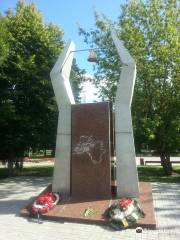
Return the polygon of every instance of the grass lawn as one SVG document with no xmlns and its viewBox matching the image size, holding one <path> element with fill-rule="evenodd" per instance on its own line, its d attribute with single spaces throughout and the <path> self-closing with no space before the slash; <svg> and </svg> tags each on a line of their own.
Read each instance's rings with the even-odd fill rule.
<svg viewBox="0 0 180 240">
<path fill-rule="evenodd" d="M 180 184 L 180 166 L 174 167 L 173 166 L 174 172 L 172 176 L 165 176 L 163 170 L 161 166 L 154 165 L 150 165 L 148 166 L 138 166 L 138 169 L 139 181 L 152 182 L 179 182 Z M 35 166 L 31 167 L 24 167 L 22 172 L 20 173 L 15 173 L 15 176 L 41 176 L 39 177 L 46 176 L 52 176 L 53 174 L 53 166 Z M 7 169 L 4 168 L 0 168 L 0 179 L 8 177 L 8 173 Z"/>
<path fill-rule="evenodd" d="M 139 181 L 152 182 L 176 182 L 180 183 L 180 166 L 173 167 L 173 169 L 174 171 L 172 176 L 167 176 L 165 175 L 162 167 L 160 166 L 154 165 L 150 165 L 148 166 L 138 166 L 138 169 Z"/>
<path fill-rule="evenodd" d="M 16 172 L 15 171 L 14 176 L 37 176 L 42 177 L 42 176 L 46 177 L 46 176 L 48 177 L 53 175 L 53 171 L 54 167 L 52 166 L 34 166 L 32 167 L 24 167 L 22 171 L 23 172 Z M 0 177 L 1 179 L 4 178 L 8 177 L 8 169 L 6 168 L 0 168 Z"/>
</svg>

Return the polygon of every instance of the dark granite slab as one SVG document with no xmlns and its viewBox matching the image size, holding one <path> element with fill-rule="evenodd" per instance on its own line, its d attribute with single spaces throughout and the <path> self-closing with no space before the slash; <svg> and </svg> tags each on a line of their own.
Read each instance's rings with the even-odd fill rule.
<svg viewBox="0 0 180 240">
<path fill-rule="evenodd" d="M 83 198 L 92 199 L 96 197 L 97 199 L 108 198 L 111 196 L 111 178 L 110 157 L 111 153 L 110 134 L 110 106 L 108 102 L 101 103 L 94 103 L 86 104 L 72 105 L 72 147 L 71 170 L 71 194 L 73 198 Z"/>
</svg>

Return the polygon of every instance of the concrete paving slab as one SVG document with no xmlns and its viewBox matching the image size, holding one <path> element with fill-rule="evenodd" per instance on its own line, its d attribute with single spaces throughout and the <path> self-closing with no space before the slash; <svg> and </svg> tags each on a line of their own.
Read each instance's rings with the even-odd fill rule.
<svg viewBox="0 0 180 240">
<path fill-rule="evenodd" d="M 56 239 L 65 240 L 117 240 L 121 239 L 126 240 L 175 240 L 180 239 L 180 184 L 170 183 L 152 183 L 155 210 L 158 230 L 148 230 L 144 229 L 142 233 L 136 233 L 134 229 L 129 229 L 122 231 L 113 231 L 110 227 L 72 223 L 60 223 L 45 221 L 39 224 L 35 220 L 19 217 L 20 209 L 29 203 L 32 197 L 37 195 L 51 182 L 51 178 L 23 177 L 12 178 L 1 180 L 0 187 L 0 240 L 58 240 Z"/>
</svg>

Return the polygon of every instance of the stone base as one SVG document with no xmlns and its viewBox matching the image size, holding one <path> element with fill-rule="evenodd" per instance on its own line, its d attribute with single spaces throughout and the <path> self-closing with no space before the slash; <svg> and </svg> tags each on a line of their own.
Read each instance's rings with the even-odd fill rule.
<svg viewBox="0 0 180 240">
<path fill-rule="evenodd" d="M 62 196 L 60 203 L 47 213 L 42 215 L 42 218 L 47 220 L 58 221 L 62 222 L 67 221 L 79 223 L 83 223 L 103 225 L 108 225 L 108 223 L 103 216 L 103 214 L 108 207 L 115 201 L 117 201 L 117 198 L 98 200 L 100 199 L 94 199 L 89 201 L 84 199 L 75 199 L 66 196 Z M 156 224 L 153 204 L 151 183 L 141 182 L 139 183 L 140 195 L 140 203 L 141 207 L 146 215 L 145 218 L 140 219 L 137 223 L 133 228 L 140 227 L 150 229 L 156 229 Z M 32 204 L 21 210 L 21 216 L 25 217 L 29 217 L 29 211 Z M 87 217 L 83 216 L 84 211 L 89 207 L 93 208 L 95 211 L 91 216 Z M 51 185 L 50 185 L 42 192 L 51 191 Z"/>
</svg>

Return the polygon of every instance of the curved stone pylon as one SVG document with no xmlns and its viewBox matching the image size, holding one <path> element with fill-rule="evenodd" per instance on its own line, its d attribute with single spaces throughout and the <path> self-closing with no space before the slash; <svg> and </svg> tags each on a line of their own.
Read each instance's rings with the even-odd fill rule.
<svg viewBox="0 0 180 240">
<path fill-rule="evenodd" d="M 139 196 L 138 180 L 135 157 L 135 153 L 132 124 L 131 113 L 131 105 L 133 93 L 136 74 L 136 66 L 134 60 L 113 31 L 111 35 L 118 52 L 122 65 L 121 73 L 115 101 L 115 133 L 116 147 L 117 169 L 117 197 L 127 197 L 138 198 Z M 64 50 L 58 59 L 50 74 L 52 83 L 58 106 L 59 112 L 58 127 L 56 145 L 56 160 L 54 169 L 53 184 L 52 188 L 54 192 L 58 192 L 70 194 L 70 178 L 71 144 L 71 105 L 75 103 L 69 80 L 75 46 L 71 40 L 66 46 Z"/>
<path fill-rule="evenodd" d="M 118 38 L 115 32 L 111 32 L 112 39 L 117 49 L 122 65 L 121 73 L 119 82 L 116 94 L 115 103 L 115 132 L 116 154 L 116 159 L 117 191 L 117 197 L 126 197 L 139 198 L 138 175 L 137 176 L 136 160 L 134 143 L 132 123 L 131 112 L 131 105 L 136 75 L 136 66 L 135 62 L 123 44 Z"/>
<path fill-rule="evenodd" d="M 56 143 L 56 149 L 55 158 L 56 158 L 54 170 L 52 189 L 55 192 L 59 192 L 63 193 L 70 194 L 70 172 L 71 150 L 71 105 L 75 103 L 69 80 L 73 57 L 73 53 L 75 48 L 75 44 L 71 41 L 69 41 L 63 51 L 59 57 L 50 74 L 51 79 L 59 111 L 58 124 L 57 136 Z"/>
</svg>

